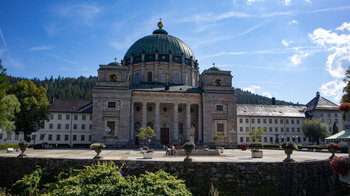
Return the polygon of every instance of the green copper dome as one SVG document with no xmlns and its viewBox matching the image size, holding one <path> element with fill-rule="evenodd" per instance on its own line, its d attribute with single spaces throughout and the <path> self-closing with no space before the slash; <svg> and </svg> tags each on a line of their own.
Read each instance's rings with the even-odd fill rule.
<svg viewBox="0 0 350 196">
<path fill-rule="evenodd" d="M 181 59 L 183 54 L 186 60 L 186 64 L 189 64 L 191 60 L 193 63 L 193 65 L 196 64 L 194 55 L 191 49 L 182 41 L 174 36 L 168 35 L 167 31 L 160 28 L 155 30 L 152 35 L 145 36 L 137 41 L 129 48 L 124 57 L 124 60 L 127 61 L 126 64 L 130 64 L 130 57 L 134 55 L 134 64 L 139 58 L 135 58 L 140 56 L 145 53 L 146 57 L 157 53 L 159 54 L 159 58 L 161 61 L 161 57 L 164 59 L 163 55 L 167 55 L 168 59 L 170 53 L 172 54 L 174 59 Z M 176 62 L 176 60 L 173 61 Z"/>
</svg>

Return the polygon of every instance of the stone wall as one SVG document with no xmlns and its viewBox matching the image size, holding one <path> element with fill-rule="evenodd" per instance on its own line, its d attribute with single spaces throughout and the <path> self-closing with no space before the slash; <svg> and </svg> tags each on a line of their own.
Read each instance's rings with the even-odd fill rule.
<svg viewBox="0 0 350 196">
<path fill-rule="evenodd" d="M 184 179 L 187 185 L 195 195 L 206 195 L 211 184 L 213 184 L 219 190 L 222 195 L 323 195 L 336 195 L 337 187 L 339 183 L 336 175 L 332 173 L 327 160 L 323 161 L 292 163 L 274 162 L 276 163 L 257 163 L 209 162 L 194 162 L 190 163 L 178 162 L 150 161 L 127 161 L 115 160 L 115 164 L 125 164 L 123 173 L 127 175 L 138 175 L 148 171 L 155 171 L 162 169 L 168 172 L 175 174 L 180 178 Z M 29 174 L 37 167 L 44 167 L 48 168 L 55 173 L 62 171 L 70 167 L 78 168 L 95 163 L 97 161 L 90 159 L 63 159 L 29 158 L 12 158 L 0 157 L 0 187 L 9 186 L 19 179 L 25 174 Z"/>
</svg>

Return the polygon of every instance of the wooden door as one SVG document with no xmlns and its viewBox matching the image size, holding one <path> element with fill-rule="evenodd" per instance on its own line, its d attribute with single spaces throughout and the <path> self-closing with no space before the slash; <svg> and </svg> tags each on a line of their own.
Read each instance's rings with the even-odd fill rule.
<svg viewBox="0 0 350 196">
<path fill-rule="evenodd" d="M 161 134 L 160 136 L 161 140 L 161 144 L 165 145 L 168 144 L 169 144 L 169 128 L 161 128 Z"/>
</svg>

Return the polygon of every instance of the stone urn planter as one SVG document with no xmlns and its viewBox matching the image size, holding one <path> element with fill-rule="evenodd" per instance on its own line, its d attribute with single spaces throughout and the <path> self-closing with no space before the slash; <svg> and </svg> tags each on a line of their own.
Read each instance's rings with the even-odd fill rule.
<svg viewBox="0 0 350 196">
<path fill-rule="evenodd" d="M 188 142 L 186 143 L 182 146 L 185 152 L 186 156 L 187 157 L 183 160 L 186 162 L 191 162 L 192 160 L 193 159 L 189 157 L 192 151 L 195 147 L 195 144 L 191 142 Z"/>
<path fill-rule="evenodd" d="M 153 158 L 153 154 L 154 154 L 153 150 L 148 150 L 144 152 L 143 153 L 143 158 L 146 159 L 152 159 Z"/>
<path fill-rule="evenodd" d="M 101 157 L 100 154 L 103 148 L 105 148 L 105 145 L 102 143 L 94 143 L 90 145 L 90 149 L 93 150 L 95 150 L 96 154 L 94 158 L 92 159 L 102 159 L 102 155 Z"/>
<path fill-rule="evenodd" d="M 222 147 L 217 147 L 217 151 L 218 150 L 220 154 L 224 153 L 224 148 Z"/>
<path fill-rule="evenodd" d="M 253 158 L 263 158 L 263 151 L 256 149 L 255 149 L 251 150 L 252 159 Z"/>
<path fill-rule="evenodd" d="M 332 160 L 335 155 L 335 153 L 339 147 L 339 145 L 335 144 L 328 144 L 327 147 L 329 152 L 333 153 L 332 154 L 329 158 L 329 160 Z"/>
<path fill-rule="evenodd" d="M 280 148 L 284 150 L 284 151 L 287 156 L 283 161 L 284 162 L 295 162 L 295 160 L 291 158 L 291 154 L 293 153 L 293 150 L 297 150 L 298 149 L 297 145 L 293 142 L 289 141 L 290 142 L 283 142 L 280 146 Z"/>
<path fill-rule="evenodd" d="M 21 141 L 20 143 L 19 141 L 19 147 L 21 151 L 21 153 L 17 156 L 20 158 L 22 158 L 28 155 L 24 154 L 24 153 L 29 145 L 29 143 L 25 141 Z"/>
</svg>

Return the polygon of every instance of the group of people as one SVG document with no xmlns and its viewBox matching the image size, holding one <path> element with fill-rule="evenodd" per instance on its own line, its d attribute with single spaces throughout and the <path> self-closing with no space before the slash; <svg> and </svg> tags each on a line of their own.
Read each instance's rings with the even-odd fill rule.
<svg viewBox="0 0 350 196">
<path fill-rule="evenodd" d="M 176 156 L 176 151 L 177 153 L 178 146 L 177 144 L 173 144 L 171 147 L 167 144 L 168 145 L 164 145 L 164 148 L 166 152 L 167 157 L 168 156 L 172 155 Z"/>
</svg>

